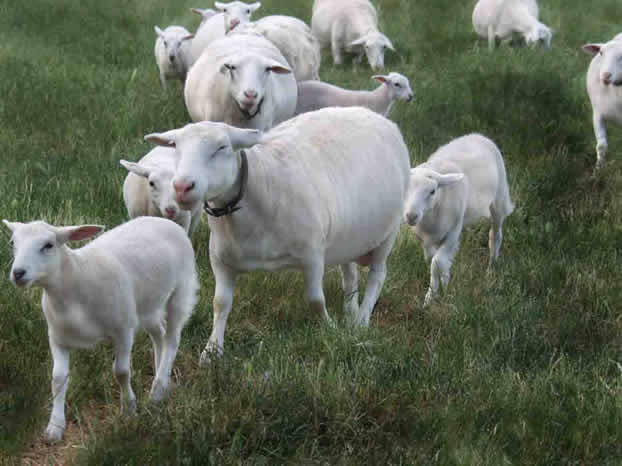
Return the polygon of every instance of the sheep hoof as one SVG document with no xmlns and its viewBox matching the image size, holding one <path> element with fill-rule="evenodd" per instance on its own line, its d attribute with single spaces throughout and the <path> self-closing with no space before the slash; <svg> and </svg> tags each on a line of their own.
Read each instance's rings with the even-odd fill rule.
<svg viewBox="0 0 622 466">
<path fill-rule="evenodd" d="M 200 356 L 199 365 L 202 367 L 206 366 L 215 360 L 223 355 L 223 351 L 221 347 L 214 343 L 208 341 L 208 343 L 203 351 Z"/>
<path fill-rule="evenodd" d="M 64 433 L 64 428 L 57 425 L 49 424 L 45 431 L 45 441 L 48 443 L 53 444 L 61 441 Z"/>
<path fill-rule="evenodd" d="M 136 413 L 137 407 L 136 403 L 136 399 L 131 399 L 126 401 L 122 407 L 122 410 L 123 414 L 130 416 L 134 416 Z"/>
<path fill-rule="evenodd" d="M 168 388 L 162 382 L 158 381 L 154 381 L 150 394 L 150 400 L 155 403 L 159 403 L 167 396 L 168 392 Z"/>
</svg>

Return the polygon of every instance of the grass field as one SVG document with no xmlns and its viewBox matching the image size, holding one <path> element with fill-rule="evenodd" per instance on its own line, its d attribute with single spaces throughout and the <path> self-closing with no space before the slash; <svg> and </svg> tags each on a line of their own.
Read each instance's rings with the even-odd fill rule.
<svg viewBox="0 0 622 466">
<path fill-rule="evenodd" d="M 487 225 L 482 225 L 464 233 L 449 288 L 439 302 L 424 310 L 421 303 L 430 278 L 419 243 L 405 227 L 390 258 L 388 278 L 368 330 L 351 331 L 343 323 L 341 284 L 337 270 L 327 272 L 325 287 L 330 313 L 338 322 L 337 328 L 326 328 L 305 306 L 302 276 L 294 272 L 250 274 L 239 280 L 227 331 L 225 357 L 206 368 L 198 368 L 198 356 L 211 331 L 213 281 L 207 255 L 208 228 L 203 222 L 194 238 L 201 277 L 201 300 L 183 335 L 174 375 L 176 387 L 168 403 L 152 407 L 146 399 L 153 373 L 150 341 L 142 333 L 133 350 L 133 385 L 139 399 L 139 415 L 129 419 L 120 414 L 110 346 L 72 353 L 72 378 L 67 398 L 68 440 L 49 448 L 39 440 L 49 416 L 51 364 L 45 322 L 40 307 L 40 289 L 15 290 L 7 279 L 12 257 L 5 230 L 0 251 L 0 462 L 103 464 L 543 464 L 622 464 L 622 204 L 622 129 L 610 128 L 610 164 L 596 177 L 591 176 L 595 158 L 590 108 L 583 82 L 590 58 L 579 49 L 584 42 L 606 40 L 619 32 L 622 10 L 619 0 L 541 0 L 541 19 L 556 30 L 552 50 L 503 47 L 489 54 L 486 42 L 477 40 L 471 25 L 472 1 L 436 0 L 375 0 L 383 28 L 399 52 L 387 55 L 387 68 L 410 77 L 417 101 L 396 104 L 391 115 L 403 131 L 414 164 L 423 161 L 439 145 L 468 132 L 482 132 L 495 140 L 504 153 L 516 210 L 506 223 L 503 258 L 493 277 L 486 277 Z M 0 166 L 0 217 L 14 220 L 44 219 L 55 224 L 99 223 L 112 227 L 127 219 L 120 188 L 126 173 L 117 163 L 120 158 L 135 160 L 150 149 L 142 135 L 181 126 L 188 121 L 179 83 L 166 96 L 161 90 L 153 57 L 154 25 L 182 24 L 193 30 L 199 21 L 187 8 L 210 6 L 192 1 L 0 0 Z M 373 88 L 369 67 L 335 66 L 326 52 L 321 79 L 351 88 Z M 311 0 L 264 0 L 259 15 L 286 13 L 310 21 Z"/>
</svg>

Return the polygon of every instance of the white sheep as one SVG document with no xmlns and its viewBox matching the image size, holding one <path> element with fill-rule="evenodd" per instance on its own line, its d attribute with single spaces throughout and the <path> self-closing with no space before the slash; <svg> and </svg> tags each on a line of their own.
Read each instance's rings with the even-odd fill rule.
<svg viewBox="0 0 622 466">
<path fill-rule="evenodd" d="M 52 392 L 53 406 L 46 432 L 47 440 L 53 442 L 61 440 L 65 427 L 65 397 L 69 381 L 69 350 L 73 348 L 90 348 L 102 340 L 111 340 L 115 354 L 113 370 L 121 389 L 121 405 L 123 410 L 133 414 L 136 408 L 136 398 L 130 383 L 130 356 L 136 330 L 141 327 L 149 333 L 153 344 L 156 375 L 151 388 L 150 398 L 155 401 L 161 400 L 168 391 L 170 374 L 180 341 L 181 332 L 195 305 L 198 286 L 193 247 L 183 229 L 168 220 L 152 217 L 141 217 L 108 231 L 82 248 L 69 249 L 66 242 L 90 238 L 102 231 L 103 227 L 95 225 L 56 227 L 41 221 L 25 223 L 3 221 L 12 232 L 14 259 L 10 274 L 11 281 L 18 287 L 40 286 L 43 290 L 42 307 L 48 326 L 49 342 L 53 360 Z"/>
<path fill-rule="evenodd" d="M 212 15 L 212 10 L 207 10 L 191 9 L 202 16 L 202 21 L 196 32 L 190 48 L 190 65 L 193 65 L 199 58 L 205 49 L 213 42 L 221 38 L 241 24 L 244 24 L 250 21 L 253 13 L 262 6 L 260 2 L 249 4 L 239 1 L 228 2 L 230 3 L 215 2 L 215 7 L 220 12 Z"/>
<path fill-rule="evenodd" d="M 372 69 L 384 69 L 384 56 L 386 49 L 395 50 L 390 40 L 378 30 L 377 14 L 373 5 L 367 0 L 341 0 L 337 2 L 325 2 L 314 4 L 312 19 L 312 30 L 323 48 L 330 46 L 335 64 L 343 63 L 342 50 L 355 54 L 354 63 L 360 63 L 365 54 Z"/>
<path fill-rule="evenodd" d="M 190 70 L 186 82 L 184 94 L 186 106 L 193 121 L 221 121 L 235 126 L 265 130 L 293 116 L 296 107 L 297 91 L 296 80 L 284 57 L 273 44 L 261 36 L 241 34 L 233 34 L 213 42 Z"/>
<path fill-rule="evenodd" d="M 206 359 L 212 351 L 222 352 L 226 322 L 232 305 L 235 278 L 238 274 L 260 269 L 269 270 L 296 268 L 304 272 L 307 296 L 313 310 L 329 321 L 322 285 L 325 267 L 339 264 L 342 270 L 346 312 L 354 324 L 367 325 L 386 276 L 386 261 L 400 227 L 401 215 L 409 184 L 409 154 L 398 127 L 387 119 L 365 108 L 327 108 L 295 117 L 274 128 L 262 137 L 260 132 L 207 122 L 188 125 L 180 129 L 146 136 L 147 141 L 176 147 L 179 159 L 174 184 L 180 206 L 191 209 L 207 200 L 216 217 L 209 216 L 210 236 L 210 260 L 216 283 L 214 298 L 214 327 L 202 359 Z M 365 297 L 359 308 L 356 263 L 370 267 Z M 253 146 L 236 154 L 232 148 L 237 146 Z"/>
<path fill-rule="evenodd" d="M 189 66 L 189 50 L 190 40 L 195 36 L 181 26 L 170 26 L 163 30 L 155 26 L 157 37 L 154 50 L 155 58 L 159 69 L 160 81 L 163 87 L 166 91 L 166 79 L 179 79 L 184 82 Z"/>
<path fill-rule="evenodd" d="M 347 90 L 327 83 L 316 81 L 306 81 L 298 83 L 298 94 L 295 115 L 333 106 L 341 107 L 362 106 L 368 108 L 387 117 L 395 100 L 402 100 L 410 102 L 414 97 L 408 78 L 398 73 L 392 72 L 385 76 L 372 76 L 382 84 L 373 91 L 357 91 Z"/>
<path fill-rule="evenodd" d="M 480 37 L 488 39 L 489 49 L 494 49 L 497 38 L 503 41 L 511 40 L 513 33 L 521 35 L 527 44 L 531 45 L 542 42 L 550 49 L 552 37 L 552 30 L 538 20 L 539 14 L 538 6 L 535 0 L 479 0 L 473 9 L 472 20 L 475 31 Z"/>
<path fill-rule="evenodd" d="M 587 44 L 583 47 L 585 51 L 594 55 L 588 69 L 586 82 L 588 94 L 591 102 L 593 114 L 593 125 L 596 138 L 597 168 L 601 167 L 605 164 L 608 147 L 607 135 L 605 123 L 609 121 L 622 125 L 622 34 L 618 34 L 613 40 L 605 43 L 595 43 Z"/>
<path fill-rule="evenodd" d="M 276 46 L 290 65 L 297 81 L 310 80 L 319 80 L 319 72 L 321 60 L 321 54 L 320 45 L 307 24 L 295 17 L 278 15 L 265 16 L 257 21 L 244 24 L 237 27 L 232 33 L 257 34 L 262 35 Z"/>
<path fill-rule="evenodd" d="M 172 182 L 176 162 L 174 148 L 156 147 L 147 154 L 136 163 L 120 160 L 121 165 L 129 171 L 123 185 L 123 198 L 130 218 L 135 218 L 141 216 L 154 216 L 167 218 L 182 226 L 190 236 L 199 222 L 202 210 L 199 208 L 192 212 L 181 210 L 176 201 Z"/>
<path fill-rule="evenodd" d="M 412 169 L 408 197 L 404 207 L 404 220 L 413 227 L 416 234 L 422 241 L 426 260 L 431 262 L 431 275 L 430 284 L 424 302 L 426 306 L 438 295 L 439 284 L 446 288 L 450 278 L 450 267 L 459 246 L 459 240 L 463 227 L 485 218 L 491 218 L 491 227 L 489 235 L 490 264 L 497 259 L 502 244 L 502 227 L 504 220 L 514 209 L 510 196 L 505 166 L 501 152 L 491 140 L 479 134 L 470 134 L 456 139 L 441 147 L 424 163 Z"/>
</svg>

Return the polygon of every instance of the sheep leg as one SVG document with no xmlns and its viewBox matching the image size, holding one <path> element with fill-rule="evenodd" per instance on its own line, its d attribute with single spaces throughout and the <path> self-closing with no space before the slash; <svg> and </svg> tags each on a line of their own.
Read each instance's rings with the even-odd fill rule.
<svg viewBox="0 0 622 466">
<path fill-rule="evenodd" d="M 216 283 L 213 301 L 213 329 L 207 344 L 200 357 L 200 366 L 208 363 L 212 355 L 222 355 L 224 347 L 224 336 L 227 320 L 232 307 L 236 274 L 222 263 L 215 255 L 210 254 L 210 259 Z"/>
<path fill-rule="evenodd" d="M 124 333 L 121 338 L 115 345 L 115 359 L 113 365 L 113 371 L 120 388 L 121 394 L 121 411 L 131 415 L 135 414 L 136 410 L 136 398 L 130 383 L 131 377 L 131 350 L 134 338 L 133 329 L 124 329 Z"/>
<path fill-rule="evenodd" d="M 152 342 L 153 349 L 154 355 L 154 370 L 156 375 L 157 375 L 161 360 L 164 346 L 163 345 L 165 331 L 161 323 L 158 323 L 153 326 L 146 329 L 149 335 Z"/>
<path fill-rule="evenodd" d="M 358 315 L 359 309 L 358 284 L 358 272 L 357 265 L 354 261 L 346 264 L 341 264 L 342 279 L 342 283 L 344 295 L 344 311 L 349 317 L 353 319 Z"/>
<path fill-rule="evenodd" d="M 338 38 L 339 32 L 339 28 L 335 24 L 332 29 L 331 38 L 331 47 L 333 59 L 335 65 L 341 65 L 343 61 L 342 54 L 339 37 Z"/>
<path fill-rule="evenodd" d="M 356 52 L 355 56 L 353 59 L 353 63 L 358 65 L 359 64 L 361 63 L 364 55 L 364 53 L 361 49 L 360 51 Z"/>
<path fill-rule="evenodd" d="M 429 288 L 424 299 L 424 307 L 428 307 L 432 300 L 438 296 L 440 287 L 446 288 L 450 279 L 450 270 L 453 259 L 458 249 L 460 233 L 462 229 L 462 222 L 447 235 L 445 240 L 431 260 L 431 275 Z"/>
<path fill-rule="evenodd" d="M 608 145 L 606 129 L 603 117 L 599 114 L 594 114 L 593 119 L 594 130 L 596 138 L 597 143 L 596 147 L 597 157 L 596 169 L 601 168 L 605 163 L 608 147 Z"/>
<path fill-rule="evenodd" d="M 150 397 L 152 401 L 158 402 L 165 398 L 169 390 L 170 380 L 170 376 L 179 346 L 183 326 L 186 320 L 184 317 L 188 315 L 184 306 L 183 296 L 178 289 L 169 300 L 167 307 L 167 321 L 166 330 L 164 336 L 164 342 L 163 353 L 157 373 L 151 388 Z"/>
<path fill-rule="evenodd" d="M 489 269 L 492 265 L 498 258 L 503 238 L 502 227 L 504 219 L 499 212 L 497 212 L 493 204 L 490 208 L 491 216 L 491 227 L 489 233 L 489 248 L 490 252 L 489 265 Z"/>
<path fill-rule="evenodd" d="M 488 35 L 488 47 L 491 52 L 495 49 L 495 38 L 494 27 L 490 24 L 487 31 Z"/>
<path fill-rule="evenodd" d="M 314 259 L 304 269 L 304 273 L 306 285 L 306 293 L 308 302 L 312 309 L 322 316 L 325 322 L 332 324 L 332 320 L 328 314 L 325 303 L 325 296 L 323 290 L 324 262 L 322 260 Z"/>
<path fill-rule="evenodd" d="M 165 77 L 164 73 L 160 73 L 159 78 L 160 76 L 160 80 L 162 87 L 165 92 L 167 91 L 166 77 Z"/>
<path fill-rule="evenodd" d="M 52 386 L 53 404 L 51 415 L 45 433 L 45 437 L 47 441 L 53 443 L 61 440 L 66 426 L 65 413 L 65 401 L 66 393 L 69 382 L 69 350 L 56 344 L 50 339 L 50 345 L 53 361 Z"/>
</svg>

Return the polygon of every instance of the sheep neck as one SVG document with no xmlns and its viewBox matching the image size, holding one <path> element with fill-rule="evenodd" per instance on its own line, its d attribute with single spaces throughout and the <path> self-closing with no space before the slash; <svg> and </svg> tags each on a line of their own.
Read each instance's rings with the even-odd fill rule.
<svg viewBox="0 0 622 466">
<path fill-rule="evenodd" d="M 45 278 L 40 284 L 46 294 L 48 299 L 54 304 L 54 309 L 58 312 L 64 311 L 66 306 L 62 304 L 72 300 L 72 296 L 80 292 L 81 288 L 79 283 L 80 271 L 83 262 L 77 253 L 66 245 L 61 245 L 61 253 L 60 266 L 57 272 Z"/>
<path fill-rule="evenodd" d="M 382 116 L 387 116 L 391 108 L 393 101 L 391 97 L 389 87 L 383 83 L 377 88 L 373 91 L 369 92 L 368 102 L 369 108 L 378 113 L 384 115 Z"/>
<path fill-rule="evenodd" d="M 244 195 L 248 178 L 248 165 L 246 153 L 242 149 L 237 158 L 237 162 L 238 166 L 236 179 L 228 190 L 222 195 L 210 201 L 215 207 L 209 207 L 207 200 L 204 204 L 204 209 L 207 214 L 214 217 L 219 217 L 231 214 L 241 208 L 238 204 Z"/>
</svg>

